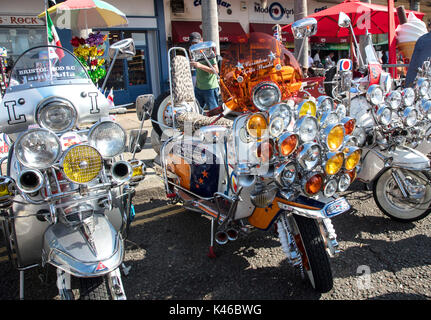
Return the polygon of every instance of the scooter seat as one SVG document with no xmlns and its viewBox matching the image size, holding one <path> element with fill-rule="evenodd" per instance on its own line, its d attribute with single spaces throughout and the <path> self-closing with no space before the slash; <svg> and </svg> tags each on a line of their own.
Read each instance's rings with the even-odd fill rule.
<svg viewBox="0 0 431 320">
<path fill-rule="evenodd" d="M 221 118 L 217 116 L 208 117 L 198 113 L 189 112 L 185 112 L 177 116 L 176 118 L 178 125 L 178 129 L 184 132 L 186 127 L 187 131 L 191 129 L 193 133 L 203 127 L 213 125 L 222 126 L 228 128 L 232 128 L 233 121 L 225 118 Z"/>
</svg>

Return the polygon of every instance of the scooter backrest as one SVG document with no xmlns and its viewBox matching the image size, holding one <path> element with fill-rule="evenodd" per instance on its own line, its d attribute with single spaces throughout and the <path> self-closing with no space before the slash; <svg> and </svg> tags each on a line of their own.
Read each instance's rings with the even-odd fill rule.
<svg viewBox="0 0 431 320">
<path fill-rule="evenodd" d="M 190 66 L 189 60 L 185 56 L 177 55 L 171 61 L 171 80 L 173 101 L 175 106 L 180 103 L 187 102 L 193 103 L 195 100 L 194 89 Z"/>
</svg>

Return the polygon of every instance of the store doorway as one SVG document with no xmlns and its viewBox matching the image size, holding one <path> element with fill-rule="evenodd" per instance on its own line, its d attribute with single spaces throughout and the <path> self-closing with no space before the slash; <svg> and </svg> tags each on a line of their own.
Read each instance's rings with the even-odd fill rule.
<svg viewBox="0 0 431 320">
<path fill-rule="evenodd" d="M 151 75 L 149 71 L 149 61 L 147 31 L 131 31 L 110 30 L 100 32 L 109 35 L 105 44 L 106 46 L 105 52 L 107 53 L 110 45 L 122 39 L 129 38 L 133 38 L 135 44 L 136 52 L 136 56 L 126 59 L 120 59 L 116 61 L 106 84 L 106 89 L 108 92 L 113 88 L 114 100 L 115 106 L 127 106 L 133 104 L 139 95 L 151 93 Z M 107 66 L 111 61 L 106 54 Z"/>
</svg>

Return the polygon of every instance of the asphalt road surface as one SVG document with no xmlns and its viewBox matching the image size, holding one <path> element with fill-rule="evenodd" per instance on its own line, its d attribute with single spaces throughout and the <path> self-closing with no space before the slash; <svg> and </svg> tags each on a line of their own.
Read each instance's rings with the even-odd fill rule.
<svg viewBox="0 0 431 320">
<path fill-rule="evenodd" d="M 379 211 L 372 197 L 372 191 L 366 191 L 362 184 L 357 183 L 344 194 L 356 211 L 332 218 L 342 252 L 336 258 L 331 258 L 334 286 L 330 292 L 323 294 L 314 293 L 307 280 L 302 280 L 298 270 L 289 265 L 273 230 L 267 232 L 256 230 L 225 245 L 216 247 L 217 258 L 212 259 L 207 256 L 210 239 L 210 220 L 197 213 L 184 210 L 181 206 L 169 204 L 165 196 L 162 183 L 149 167 L 145 182 L 138 190 L 135 200 L 136 216 L 126 243 L 125 264 L 131 268 L 127 276 L 122 277 L 128 300 L 244 300 L 288 300 L 292 299 L 333 300 L 402 299 L 431 300 L 431 216 L 414 223 L 401 223 L 390 220 Z M 28 270 L 25 274 L 25 299 L 58 299 L 54 268 Z M 19 299 L 19 274 L 8 262 L 3 240 L 0 240 L 0 299 Z M 146 148 L 139 156 L 150 166 L 154 154 L 148 142 Z M 136 122 L 130 121 L 134 113 L 117 117 L 129 125 L 128 129 L 136 126 Z"/>
</svg>

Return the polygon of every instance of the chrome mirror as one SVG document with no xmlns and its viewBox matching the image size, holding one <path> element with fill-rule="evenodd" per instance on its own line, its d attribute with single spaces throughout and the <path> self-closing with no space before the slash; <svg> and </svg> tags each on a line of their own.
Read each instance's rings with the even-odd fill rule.
<svg viewBox="0 0 431 320">
<path fill-rule="evenodd" d="M 116 56 L 116 59 L 122 59 L 132 57 L 136 55 L 136 51 L 134 42 L 132 38 L 127 38 L 114 43 L 114 44 L 110 45 L 108 52 L 109 57 L 112 59 Z"/>
<path fill-rule="evenodd" d="M 212 59 L 216 57 L 216 46 L 215 42 L 211 41 L 207 41 L 205 42 L 201 42 L 191 46 L 189 49 L 191 54 L 192 60 L 197 61 L 207 58 L 208 59 Z"/>
<path fill-rule="evenodd" d="M 292 25 L 292 29 L 293 33 L 295 39 L 302 39 L 315 35 L 317 31 L 317 20 L 313 18 L 306 18 L 295 21 Z"/>
<path fill-rule="evenodd" d="M 338 23 L 339 27 L 344 28 L 348 28 L 350 26 L 351 22 L 351 21 L 349 17 L 346 13 L 342 12 L 340 12 L 339 15 Z"/>
<path fill-rule="evenodd" d="M 128 143 L 129 152 L 133 153 L 133 155 L 140 152 L 143 148 L 147 138 L 148 132 L 147 130 L 133 129 L 132 129 L 129 134 L 129 145 Z"/>
<path fill-rule="evenodd" d="M 149 119 L 149 115 L 151 115 L 154 104 L 154 95 L 152 94 L 144 94 L 146 95 L 141 95 L 137 97 L 135 105 L 136 105 L 136 110 L 137 116 L 140 121 Z"/>
</svg>

